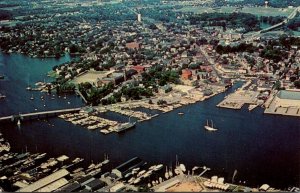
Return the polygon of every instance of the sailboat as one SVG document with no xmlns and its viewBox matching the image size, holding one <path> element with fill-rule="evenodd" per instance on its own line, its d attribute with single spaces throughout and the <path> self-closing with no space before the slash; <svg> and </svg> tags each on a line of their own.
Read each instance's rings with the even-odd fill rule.
<svg viewBox="0 0 300 193">
<path fill-rule="evenodd" d="M 167 166 L 166 167 L 165 178 L 168 179 L 169 179 L 169 174 Z"/>
<path fill-rule="evenodd" d="M 103 165 L 109 163 L 108 155 L 104 154 L 104 161 L 102 163 Z"/>
<path fill-rule="evenodd" d="M 211 121 L 211 125 L 210 127 L 207 119 L 207 123 L 204 127 L 206 130 L 211 131 L 218 131 L 216 130 L 218 129 L 214 128 L 212 119 Z"/>
<path fill-rule="evenodd" d="M 178 175 L 180 174 L 179 167 L 178 157 L 176 154 L 176 165 L 174 171 L 175 174 Z"/>
<path fill-rule="evenodd" d="M 169 172 L 169 177 L 172 178 L 173 176 L 172 167 L 170 167 Z"/>
<path fill-rule="evenodd" d="M 30 100 L 34 100 L 33 94 L 30 99 Z"/>
<path fill-rule="evenodd" d="M 30 74 L 28 80 L 28 86 L 27 84 L 26 90 L 30 91 L 31 89 L 32 91 L 32 88 L 29 84 L 29 82 Z"/>
<path fill-rule="evenodd" d="M 21 125 L 20 118 L 17 123 L 18 127 L 19 126 Z"/>
</svg>

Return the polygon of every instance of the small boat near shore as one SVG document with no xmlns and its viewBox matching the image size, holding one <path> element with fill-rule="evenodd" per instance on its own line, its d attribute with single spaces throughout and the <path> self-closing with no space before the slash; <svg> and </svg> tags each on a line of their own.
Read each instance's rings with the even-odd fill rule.
<svg viewBox="0 0 300 193">
<path fill-rule="evenodd" d="M 0 95 L 0 99 L 2 99 L 6 98 L 6 96 L 1 94 Z"/>
<path fill-rule="evenodd" d="M 251 111 L 257 107 L 259 105 L 255 104 L 250 104 L 248 108 L 249 111 Z"/>
<path fill-rule="evenodd" d="M 183 112 L 179 112 L 178 115 L 184 115 L 184 113 Z"/>
</svg>

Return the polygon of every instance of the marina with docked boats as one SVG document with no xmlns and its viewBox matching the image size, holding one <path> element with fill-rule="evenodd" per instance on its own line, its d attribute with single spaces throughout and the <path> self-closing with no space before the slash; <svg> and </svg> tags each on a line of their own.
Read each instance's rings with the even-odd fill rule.
<svg viewBox="0 0 300 193">
<path fill-rule="evenodd" d="M 185 175 L 193 173 L 193 168 L 197 165 L 206 165 L 213 169 L 204 174 L 205 187 L 215 190 L 222 190 L 214 187 L 222 187 L 215 178 L 211 179 L 212 176 L 223 176 L 225 180 L 224 184 L 231 181 L 232 174 L 237 168 L 238 172 L 234 182 L 243 188 L 245 180 L 247 185 L 258 188 L 263 184 L 277 185 L 281 188 L 298 185 L 295 178 L 298 165 L 296 161 L 299 154 L 286 147 L 296 147 L 298 143 L 292 140 L 298 136 L 298 119 L 287 117 L 262 116 L 262 110 L 259 106 L 250 112 L 247 108 L 242 107 L 238 116 L 230 109 L 216 107 L 222 100 L 242 84 L 238 84 L 223 93 L 201 102 L 186 99 L 179 102 L 162 106 L 155 104 L 149 104 L 148 100 L 133 101 L 129 104 L 123 103 L 115 105 L 94 107 L 93 112 L 71 113 L 59 118 L 54 116 L 38 118 L 34 120 L 21 120 L 18 127 L 17 122 L 1 123 L 0 130 L 10 144 L 2 145 L 3 148 L 19 154 L 30 152 L 40 153 L 47 152 L 46 160 L 52 158 L 56 159 L 62 155 L 66 154 L 70 161 L 81 157 L 82 168 L 75 171 L 80 176 L 83 170 L 87 170 L 92 163 L 96 165 L 102 162 L 104 152 L 109 154 L 109 163 L 102 167 L 104 173 L 108 170 L 111 174 L 114 168 L 132 157 L 138 156 L 150 164 L 142 167 L 132 175 L 126 173 L 128 179 L 122 180 L 117 184 L 110 184 L 110 189 L 115 190 L 121 188 L 134 186 L 145 187 L 151 186 L 158 189 L 173 186 L 180 186 L 179 182 L 190 183 L 190 179 L 196 178 L 177 177 L 175 172 L 176 164 L 172 164 L 177 153 L 187 169 Z M 14 65 L 10 65 L 14 74 L 5 73 L 9 76 L 10 81 L 4 80 L 0 82 L 1 92 L 6 98 L 0 101 L 1 105 L 0 114 L 4 116 L 14 114 L 35 112 L 65 108 L 76 108 L 84 106 L 78 96 L 41 92 L 31 92 L 27 90 L 28 84 L 28 76 L 24 72 L 22 58 Z M 126 129 L 120 134 L 103 135 L 103 130 L 131 122 L 136 129 Z M 103 184 L 95 178 L 86 177 L 78 182 L 74 181 L 68 188 L 88 187 L 80 184 Z M 43 82 L 43 72 L 30 73 L 30 82 Z M 213 127 L 219 130 L 215 132 L 208 132 L 204 127 L 208 120 L 210 126 L 213 119 Z M 150 166 L 163 164 L 163 168 L 156 172 L 149 172 Z M 30 69 L 39 66 L 39 62 L 31 61 Z M 57 170 L 54 175 L 64 175 L 69 172 Z M 45 63 L 46 72 L 57 61 L 50 64 Z M 276 155 L 270 153 L 275 146 L 278 150 Z M 287 162 L 293 170 L 289 171 L 285 169 Z M 272 160 L 284 160 L 284 165 L 282 161 L 270 162 L 266 157 Z M 56 162 L 51 159 L 47 165 L 52 165 Z M 283 130 L 288 124 L 289 129 L 288 133 Z M 255 165 L 251 164 L 253 159 L 257 160 Z M 86 120 L 89 124 L 81 126 Z M 127 183 L 133 177 L 132 184 Z M 7 154 L 11 155 L 3 151 L 1 155 Z M 138 111 L 143 113 L 131 114 Z M 280 148 L 275 144 L 281 143 Z M 161 184 L 159 177 L 164 180 Z M 192 151 L 185 150 L 192 147 Z M 149 174 L 150 178 L 143 178 Z M 199 172 L 205 171 L 202 167 Z M 246 152 L 245 148 L 252 150 Z M 253 141 L 258 141 L 254 146 Z M 246 124 L 245 119 L 250 120 Z M 268 156 L 262 156 L 263 152 Z M 287 152 L 290 156 L 284 156 Z M 245 157 L 242 161 L 239 157 Z M 59 181 L 66 183 L 64 179 Z M 64 164 L 69 162 L 65 159 Z M 69 180 L 68 174 L 65 179 Z M 21 80 L 19 84 L 14 83 Z M 252 120 L 257 120 L 253 124 Z M 105 167 L 110 167 L 106 171 Z"/>
<path fill-rule="evenodd" d="M 104 154 L 104 160 L 97 163 L 91 163 L 86 166 L 83 163 L 84 159 L 79 157 L 72 159 L 66 155 L 62 155 L 55 157 L 51 157 L 46 153 L 31 153 L 26 151 L 22 153 L 15 153 L 9 148 L 2 148 L 2 144 L 5 140 L 0 132 L 1 145 L 0 152 L 0 185 L 1 191 L 31 192 L 36 191 L 46 192 L 59 191 L 63 192 L 94 191 L 112 192 L 125 191 L 143 191 L 147 190 L 165 192 L 170 190 L 175 187 L 179 186 L 186 191 L 190 191 L 194 189 L 198 191 L 229 191 L 229 192 L 250 190 L 255 191 L 262 190 L 270 192 L 279 191 L 265 183 L 258 189 L 226 182 L 224 177 L 213 176 L 209 178 L 202 176 L 211 169 L 205 166 L 201 167 L 195 166 L 189 170 L 183 163 L 179 163 L 177 154 L 176 157 L 176 163 L 173 171 L 171 166 L 160 164 L 156 164 L 152 165 L 138 157 L 134 157 L 123 163 L 115 167 L 110 162 L 108 155 Z M 300 190 L 294 187 L 294 191 Z"/>
</svg>

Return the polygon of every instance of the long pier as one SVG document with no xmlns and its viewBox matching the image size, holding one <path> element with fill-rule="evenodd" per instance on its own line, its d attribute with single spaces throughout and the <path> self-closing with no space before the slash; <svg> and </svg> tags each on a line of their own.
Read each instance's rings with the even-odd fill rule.
<svg viewBox="0 0 300 193">
<path fill-rule="evenodd" d="M 13 121 L 11 122 L 21 119 L 21 120 L 28 119 L 32 119 L 36 118 L 45 117 L 55 116 L 61 114 L 71 113 L 80 111 L 82 109 L 80 108 L 71 108 L 73 109 L 68 109 L 54 110 L 39 112 L 28 113 L 24 114 L 12 115 L 4 117 L 0 117 L 0 122 L 3 121 Z"/>
</svg>

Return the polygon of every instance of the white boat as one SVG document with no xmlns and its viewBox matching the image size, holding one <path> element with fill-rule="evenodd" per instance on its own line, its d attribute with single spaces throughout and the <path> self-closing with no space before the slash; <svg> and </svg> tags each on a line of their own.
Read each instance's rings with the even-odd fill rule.
<svg viewBox="0 0 300 193">
<path fill-rule="evenodd" d="M 179 166 L 183 173 L 184 172 L 186 171 L 186 168 L 184 164 L 180 164 Z"/>
<path fill-rule="evenodd" d="M 184 113 L 183 112 L 179 112 L 178 115 L 184 115 Z"/>
<path fill-rule="evenodd" d="M 178 175 L 180 174 L 180 170 L 177 168 L 175 168 L 174 171 L 175 174 Z"/>
<path fill-rule="evenodd" d="M 248 110 L 251 111 L 259 105 L 256 104 L 251 104 L 250 106 L 249 104 Z"/>
<path fill-rule="evenodd" d="M 133 183 L 135 179 L 133 176 L 132 178 L 128 180 L 128 183 Z"/>
<path fill-rule="evenodd" d="M 84 160 L 81 158 L 76 158 L 71 162 L 74 163 L 78 163 Z"/>
<path fill-rule="evenodd" d="M 144 174 L 143 177 L 145 178 L 149 177 L 152 173 L 152 170 L 150 170 Z"/>
<path fill-rule="evenodd" d="M 1 94 L 0 95 L 0 99 L 2 99 L 6 98 L 6 96 Z"/>
<path fill-rule="evenodd" d="M 157 171 L 163 168 L 163 164 L 158 164 L 160 165 L 156 165 L 154 168 L 154 171 Z"/>
<path fill-rule="evenodd" d="M 156 182 L 154 181 L 152 181 L 152 185 L 155 186 L 156 184 Z"/>
<path fill-rule="evenodd" d="M 172 166 L 169 170 L 169 177 L 172 178 L 173 177 Z"/>
<path fill-rule="evenodd" d="M 132 171 L 136 173 L 138 173 L 136 172 L 140 170 L 140 168 L 134 168 Z"/>
<path fill-rule="evenodd" d="M 168 168 L 166 166 L 165 178 L 168 179 L 169 179 L 169 175 Z"/>
<path fill-rule="evenodd" d="M 95 167 L 95 163 L 94 165 L 93 163 L 89 165 L 88 168 L 89 169 L 91 169 Z"/>
<path fill-rule="evenodd" d="M 126 178 L 132 175 L 132 173 L 128 173 L 125 175 L 125 179 Z"/>
<path fill-rule="evenodd" d="M 138 178 L 134 180 L 133 183 L 134 184 L 136 184 L 140 182 L 141 180 L 142 179 Z"/>
<path fill-rule="evenodd" d="M 163 180 L 160 176 L 159 178 L 159 182 L 162 183 L 163 181 Z"/>
<path fill-rule="evenodd" d="M 156 166 L 157 165 L 152 165 L 154 166 L 149 167 L 149 170 L 154 170 Z"/>
<path fill-rule="evenodd" d="M 143 175 L 146 171 L 147 170 L 143 170 L 139 172 L 137 176 L 138 177 Z"/>
<path fill-rule="evenodd" d="M 206 130 L 211 131 L 217 131 L 217 129 L 213 127 L 213 123 L 211 120 L 212 125 L 210 127 L 207 119 L 207 123 L 204 127 Z"/>
<path fill-rule="evenodd" d="M 21 124 L 20 120 L 18 120 L 17 125 L 20 126 Z"/>
</svg>

